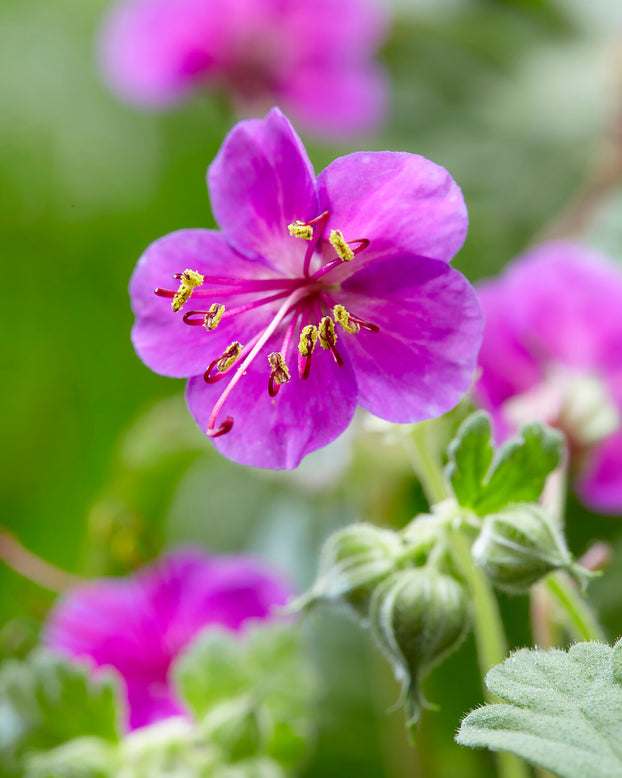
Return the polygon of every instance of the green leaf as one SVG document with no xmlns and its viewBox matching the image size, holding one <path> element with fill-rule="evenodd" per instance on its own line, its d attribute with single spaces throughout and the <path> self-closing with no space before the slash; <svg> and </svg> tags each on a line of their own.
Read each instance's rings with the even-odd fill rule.
<svg viewBox="0 0 622 778">
<path fill-rule="evenodd" d="M 242 751 L 246 756 L 249 739 L 249 710 L 262 729 L 257 741 L 257 754 L 265 754 L 287 766 L 297 763 L 306 750 L 313 729 L 311 719 L 314 682 L 310 669 L 303 655 L 299 631 L 289 623 L 254 625 L 240 636 L 228 631 L 206 630 L 174 666 L 173 675 L 178 692 L 196 716 L 208 730 L 215 726 L 213 734 L 223 748 L 225 733 L 229 758 L 233 759 L 243 744 L 237 742 L 234 733 L 238 727 L 240 740 L 245 740 Z"/>
<path fill-rule="evenodd" d="M 47 651 L 36 651 L 24 662 L 12 660 L 5 662 L 0 669 L 0 714 L 3 723 L 0 733 L 0 762 L 7 775 L 23 775 L 21 764 L 25 755 L 34 752 L 49 750 L 77 737 L 92 736 L 115 744 L 119 739 L 119 703 L 116 684 L 111 674 L 99 672 L 95 678 L 84 664 L 73 663 Z"/>
<path fill-rule="evenodd" d="M 461 425 L 455 438 L 450 444 L 448 451 L 449 459 L 446 472 L 457 500 L 460 505 L 471 507 L 476 504 L 482 490 L 482 486 L 491 465 L 494 453 L 490 417 L 483 410 L 470 415 Z"/>
<path fill-rule="evenodd" d="M 100 738 L 85 737 L 72 740 L 49 751 L 34 754 L 26 758 L 24 778 L 117 778 L 119 768 L 117 747 Z"/>
<path fill-rule="evenodd" d="M 449 460 L 446 471 L 458 503 L 481 515 L 486 515 L 497 511 L 511 503 L 537 501 L 541 494 L 547 477 L 561 462 L 564 442 L 562 434 L 537 422 L 524 425 L 516 436 L 501 446 L 493 457 L 490 417 L 484 412 L 480 411 L 468 417 L 463 423 L 449 449 Z"/>
<path fill-rule="evenodd" d="M 614 648 L 598 643 L 580 643 L 565 651 L 555 649 L 547 651 L 527 649 L 519 650 L 503 663 L 491 669 L 486 678 L 487 687 L 502 700 L 501 704 L 486 705 L 470 713 L 464 720 L 456 739 L 462 745 L 508 751 L 563 778 L 619 778 L 622 774 L 622 686 L 615 677 L 619 659 L 620 643 Z"/>
</svg>

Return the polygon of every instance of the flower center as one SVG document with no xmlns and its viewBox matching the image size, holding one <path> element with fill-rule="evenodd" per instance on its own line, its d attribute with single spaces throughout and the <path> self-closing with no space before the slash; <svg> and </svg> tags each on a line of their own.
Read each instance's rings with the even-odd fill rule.
<svg viewBox="0 0 622 778">
<path fill-rule="evenodd" d="M 205 276 L 189 268 L 173 277 L 179 280 L 178 290 L 155 288 L 155 295 L 172 299 L 171 309 L 178 314 L 189 301 L 210 300 L 209 307 L 183 313 L 183 322 L 190 326 L 203 326 L 209 333 L 221 323 L 265 306 L 274 310 L 275 303 L 282 302 L 278 310 L 270 315 L 267 326 L 244 345 L 234 340 L 224 352 L 211 360 L 203 376 L 207 384 L 217 383 L 230 373 L 235 365 L 240 363 L 224 391 L 214 405 L 206 432 L 210 437 L 217 437 L 231 431 L 233 419 L 230 415 L 220 424 L 216 423 L 222 406 L 255 358 L 275 335 L 282 334 L 281 349 L 268 355 L 269 370 L 267 386 L 270 397 L 275 398 L 283 385 L 290 382 L 291 375 L 287 364 L 295 334 L 298 330 L 298 377 L 304 381 L 310 376 L 313 354 L 318 343 L 323 350 L 329 351 L 339 368 L 345 364 L 337 345 L 337 323 L 348 335 L 357 335 L 361 329 L 375 333 L 380 330 L 377 326 L 360 318 L 335 299 L 340 284 L 330 284 L 330 275 L 333 270 L 355 259 L 358 254 L 370 245 L 367 239 L 346 240 L 341 230 L 331 230 L 328 241 L 336 256 L 311 274 L 311 262 L 320 245 L 329 215 L 327 210 L 309 222 L 296 221 L 288 226 L 291 237 L 307 241 L 301 278 L 252 279 Z M 229 309 L 224 301 L 229 297 L 236 297 L 236 304 Z M 239 301 L 247 295 L 248 302 Z"/>
</svg>

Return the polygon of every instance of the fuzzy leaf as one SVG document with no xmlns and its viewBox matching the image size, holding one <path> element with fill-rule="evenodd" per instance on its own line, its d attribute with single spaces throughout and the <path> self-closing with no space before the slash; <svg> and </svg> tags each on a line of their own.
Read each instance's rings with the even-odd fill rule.
<svg viewBox="0 0 622 778">
<path fill-rule="evenodd" d="M 508 751 L 563 778 L 619 778 L 622 774 L 622 685 L 615 679 L 616 658 L 620 650 L 620 642 L 614 648 L 598 643 L 579 643 L 566 651 L 555 649 L 549 651 L 525 649 L 518 651 L 503 663 L 491 669 L 486 678 L 487 687 L 504 703 L 487 705 L 471 712 L 464 720 L 456 739 L 462 745 Z"/>
<path fill-rule="evenodd" d="M 269 721 L 270 725 L 263 733 L 262 742 L 258 744 L 258 754 L 264 753 L 286 766 L 296 763 L 305 752 L 311 733 L 311 702 L 314 684 L 302 651 L 299 632 L 289 624 L 257 625 L 245 631 L 242 636 L 226 631 L 208 629 L 174 665 L 174 678 L 179 694 L 187 703 L 196 717 L 209 724 L 237 708 L 230 703 L 237 701 L 244 703 L 238 709 L 244 711 L 250 706 L 255 710 L 260 721 Z M 239 720 L 240 737 L 247 737 L 247 715 Z M 228 737 L 232 738 L 230 726 Z"/>
<path fill-rule="evenodd" d="M 100 738 L 86 737 L 72 740 L 48 751 L 34 754 L 25 759 L 26 767 L 24 778 L 117 778 L 119 767 L 117 750 L 112 744 Z"/>
<path fill-rule="evenodd" d="M 0 670 L 0 762 L 7 775 L 23 775 L 22 760 L 27 754 L 52 749 L 76 738 L 91 736 L 113 744 L 119 741 L 119 703 L 116 684 L 111 674 L 100 672 L 94 679 L 84 665 L 71 662 L 46 651 L 36 651 L 24 662 L 13 660 L 5 662 Z"/>
<path fill-rule="evenodd" d="M 494 456 L 491 439 L 491 425 L 489 415 L 481 411 L 470 416 L 463 422 L 449 448 L 449 461 L 446 472 L 459 504 L 481 515 L 493 513 L 511 503 L 537 501 L 541 495 L 547 476 L 560 465 L 563 449 L 563 436 L 557 431 L 536 422 L 523 426 L 517 435 L 501 446 Z"/>
</svg>

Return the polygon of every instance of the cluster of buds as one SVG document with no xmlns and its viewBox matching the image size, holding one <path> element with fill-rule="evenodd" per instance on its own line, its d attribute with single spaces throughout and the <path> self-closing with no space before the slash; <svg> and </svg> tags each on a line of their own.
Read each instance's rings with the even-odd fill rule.
<svg viewBox="0 0 622 778">
<path fill-rule="evenodd" d="M 395 531 L 362 523 L 350 525 L 328 538 L 321 553 L 318 576 L 310 591 L 293 604 L 298 611 L 321 602 L 343 606 L 371 631 L 379 647 L 391 663 L 395 676 L 402 686 L 401 702 L 405 705 L 411 733 L 426 702 L 420 685 L 430 670 L 458 648 L 468 631 L 470 622 L 468 591 L 458 572 L 460 565 L 452 556 L 452 533 L 464 533 L 474 540 L 471 550 L 473 562 L 479 566 L 494 586 L 511 593 L 522 593 L 544 576 L 557 570 L 567 571 L 581 586 L 586 582 L 587 571 L 575 564 L 560 529 L 541 507 L 534 503 L 511 504 L 496 513 L 481 517 L 450 500 L 433 507 L 431 514 L 420 515 L 403 530 Z"/>
</svg>

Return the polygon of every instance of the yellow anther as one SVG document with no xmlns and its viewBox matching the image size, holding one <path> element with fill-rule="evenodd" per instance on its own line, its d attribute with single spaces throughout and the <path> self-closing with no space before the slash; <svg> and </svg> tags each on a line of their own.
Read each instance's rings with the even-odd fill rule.
<svg viewBox="0 0 622 778">
<path fill-rule="evenodd" d="M 326 316 L 322 318 L 319 327 L 319 334 L 320 344 L 324 350 L 328 350 L 335 344 L 337 337 L 333 320 L 330 317 Z"/>
<path fill-rule="evenodd" d="M 194 288 L 202 285 L 204 280 L 204 276 L 196 271 L 190 269 L 186 269 L 181 276 L 181 283 L 189 287 Z"/>
<path fill-rule="evenodd" d="M 272 370 L 272 375 L 275 382 L 281 384 L 289 382 L 290 378 L 290 373 L 283 356 L 280 352 L 272 352 L 268 357 L 269 363 Z"/>
<path fill-rule="evenodd" d="M 216 365 L 219 372 L 224 373 L 236 362 L 240 355 L 242 350 L 242 346 L 239 342 L 235 341 L 228 347 Z"/>
<path fill-rule="evenodd" d="M 299 352 L 303 357 L 307 357 L 311 355 L 315 347 L 318 337 L 318 330 L 316 326 L 312 325 L 307 325 L 301 330 L 299 345 Z"/>
<path fill-rule="evenodd" d="M 333 313 L 336 321 L 350 334 L 357 334 L 360 330 L 360 325 L 352 319 L 350 314 L 342 304 L 336 304 L 333 309 Z"/>
<path fill-rule="evenodd" d="M 176 293 L 171 304 L 172 309 L 176 312 L 180 310 L 183 306 L 191 297 L 193 289 L 203 284 L 204 276 L 197 272 L 187 268 L 181 275 L 179 288 Z"/>
<path fill-rule="evenodd" d="M 345 239 L 341 231 L 339 230 L 331 230 L 329 241 L 341 259 L 345 261 L 351 261 L 355 256 L 354 252 Z"/>
<path fill-rule="evenodd" d="M 171 304 L 172 309 L 176 312 L 180 310 L 183 306 L 189 299 L 192 293 L 192 287 L 189 287 L 182 283 L 179 288 L 175 295 Z"/>
<path fill-rule="evenodd" d="M 300 221 L 295 221 L 287 226 L 291 236 L 299 238 L 306 240 L 311 240 L 313 236 L 313 227 L 310 225 Z"/>
<path fill-rule="evenodd" d="M 204 323 L 204 327 L 209 330 L 215 330 L 221 320 L 225 310 L 225 306 L 221 304 L 213 303 L 205 316 Z"/>
</svg>

